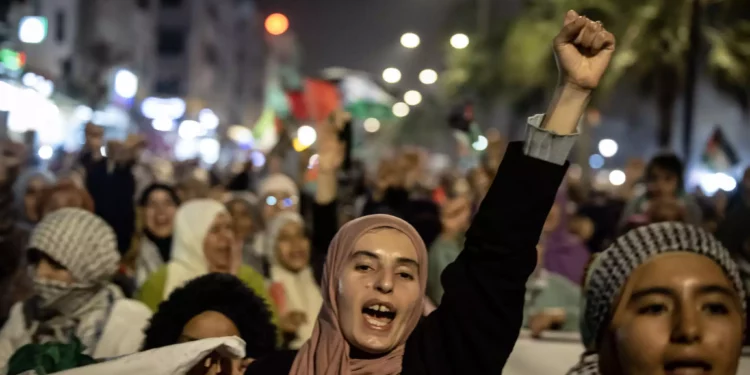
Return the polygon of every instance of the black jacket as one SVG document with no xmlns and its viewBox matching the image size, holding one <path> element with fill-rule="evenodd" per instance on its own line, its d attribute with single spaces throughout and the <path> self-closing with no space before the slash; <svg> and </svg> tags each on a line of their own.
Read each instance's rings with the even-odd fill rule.
<svg viewBox="0 0 750 375">
<path fill-rule="evenodd" d="M 545 220 L 567 168 L 525 156 L 522 143 L 511 143 L 487 196 L 483 201 L 466 235 L 465 248 L 455 262 L 446 268 L 441 277 L 445 293 L 440 307 L 421 322 L 407 340 L 403 362 L 403 375 L 428 374 L 500 374 L 518 338 L 522 320 L 526 282 L 536 265 L 536 247 Z M 254 362 L 245 374 L 288 374 L 294 359 L 294 352 L 281 352 Z"/>
</svg>

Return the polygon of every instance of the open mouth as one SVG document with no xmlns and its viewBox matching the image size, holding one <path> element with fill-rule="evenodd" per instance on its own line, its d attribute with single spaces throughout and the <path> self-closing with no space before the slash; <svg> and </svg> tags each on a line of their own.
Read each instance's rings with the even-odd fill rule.
<svg viewBox="0 0 750 375">
<path fill-rule="evenodd" d="M 666 373 L 670 375 L 701 375 L 710 373 L 712 366 L 708 363 L 704 361 L 700 360 L 679 360 L 666 363 L 664 367 Z"/>
<path fill-rule="evenodd" d="M 361 309 L 366 322 L 372 329 L 383 330 L 388 328 L 395 318 L 397 314 L 395 308 L 391 303 L 379 302 L 369 302 Z"/>
</svg>

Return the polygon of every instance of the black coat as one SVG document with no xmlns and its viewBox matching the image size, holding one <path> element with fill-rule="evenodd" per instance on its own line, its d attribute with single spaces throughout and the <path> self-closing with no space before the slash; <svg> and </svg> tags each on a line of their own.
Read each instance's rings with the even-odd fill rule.
<svg viewBox="0 0 750 375">
<path fill-rule="evenodd" d="M 403 374 L 500 374 L 518 338 L 522 323 L 526 281 L 535 268 L 537 256 L 536 247 L 542 228 L 567 168 L 525 156 L 521 143 L 511 143 L 501 166 L 466 235 L 465 247 L 457 260 L 446 268 L 441 277 L 445 293 L 440 307 L 421 322 L 407 340 L 403 362 Z M 245 374 L 289 374 L 296 353 L 286 351 L 258 360 L 249 367 Z"/>
</svg>

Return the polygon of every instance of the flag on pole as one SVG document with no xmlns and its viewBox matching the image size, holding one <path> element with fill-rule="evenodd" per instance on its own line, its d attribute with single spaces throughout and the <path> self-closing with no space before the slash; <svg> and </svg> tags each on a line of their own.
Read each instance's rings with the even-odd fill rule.
<svg viewBox="0 0 750 375">
<path fill-rule="evenodd" d="M 736 152 L 729 142 L 719 126 L 717 126 L 708 141 L 702 154 L 702 160 L 706 167 L 714 172 L 726 172 L 740 162 Z"/>
</svg>

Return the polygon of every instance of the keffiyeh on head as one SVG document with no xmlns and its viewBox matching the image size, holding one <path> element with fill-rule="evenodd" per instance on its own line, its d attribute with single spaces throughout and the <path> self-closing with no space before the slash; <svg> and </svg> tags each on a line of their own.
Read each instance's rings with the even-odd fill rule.
<svg viewBox="0 0 750 375">
<path fill-rule="evenodd" d="M 584 303 L 581 321 L 581 332 L 584 343 L 591 353 L 596 353 L 598 341 L 606 327 L 615 307 L 615 303 L 632 272 L 655 256 L 671 252 L 690 252 L 708 257 L 721 267 L 737 291 L 744 305 L 745 291 L 736 265 L 729 253 L 716 238 L 700 228 L 689 224 L 674 222 L 661 222 L 652 224 L 634 229 L 619 238 L 593 261 L 586 278 L 584 289 Z M 569 374 L 598 374 L 598 355 L 592 354 L 585 356 L 582 360 Z"/>
</svg>

